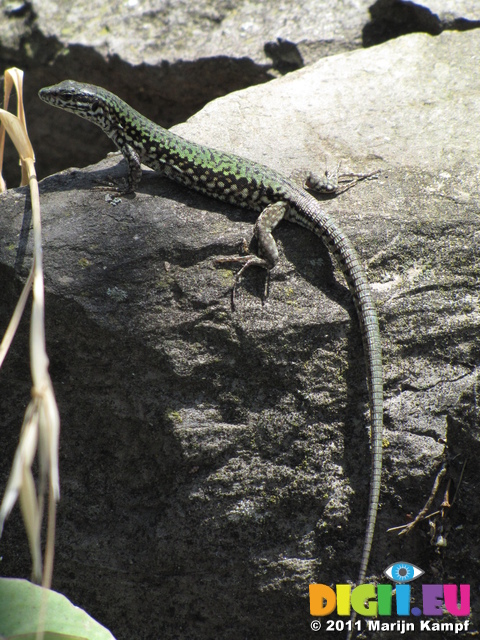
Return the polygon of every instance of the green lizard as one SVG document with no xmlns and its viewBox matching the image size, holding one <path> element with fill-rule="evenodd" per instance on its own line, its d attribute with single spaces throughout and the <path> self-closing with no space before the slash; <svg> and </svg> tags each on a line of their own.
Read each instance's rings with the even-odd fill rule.
<svg viewBox="0 0 480 640">
<path fill-rule="evenodd" d="M 272 232 L 282 219 L 296 223 L 310 230 L 323 239 L 338 261 L 354 299 L 360 323 L 367 362 L 370 398 L 372 469 L 366 531 L 357 584 L 364 583 L 372 545 L 379 500 L 382 460 L 383 404 L 383 384 L 381 344 L 377 314 L 367 278 L 358 256 L 349 239 L 333 219 L 323 212 L 317 200 L 301 187 L 272 169 L 233 154 L 223 152 L 189 141 L 151 122 L 115 95 L 99 87 L 67 80 L 59 84 L 41 89 L 39 95 L 43 101 L 76 114 L 99 126 L 123 154 L 128 164 L 128 193 L 137 188 L 142 176 L 142 163 L 164 176 L 209 196 L 261 212 L 254 227 L 259 247 L 258 255 L 240 256 L 234 259 L 245 264 L 241 271 L 254 263 L 269 270 L 278 262 L 278 251 Z M 338 186 L 332 181 L 320 179 L 311 174 L 305 186 L 335 193 Z"/>
</svg>

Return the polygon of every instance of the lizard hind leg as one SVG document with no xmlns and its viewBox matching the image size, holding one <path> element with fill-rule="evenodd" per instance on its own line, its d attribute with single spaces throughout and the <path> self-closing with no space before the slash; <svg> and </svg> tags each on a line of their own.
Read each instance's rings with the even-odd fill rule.
<svg viewBox="0 0 480 640">
<path fill-rule="evenodd" d="M 368 173 L 339 173 L 341 163 L 340 161 L 333 171 L 327 168 L 323 173 L 317 173 L 305 170 L 297 170 L 292 173 L 291 179 L 302 188 L 310 190 L 314 192 L 328 196 L 336 196 L 348 190 L 358 182 L 364 180 L 377 179 L 380 172 L 376 171 Z"/>
<path fill-rule="evenodd" d="M 233 256 L 226 258 L 218 258 L 215 263 L 235 262 L 243 264 L 243 265 L 236 275 L 234 285 L 232 289 L 232 305 L 233 309 L 235 305 L 236 290 L 239 282 L 246 269 L 252 266 L 258 266 L 267 270 L 267 279 L 265 293 L 265 297 L 267 297 L 269 280 L 268 275 L 278 261 L 279 258 L 277 246 L 272 234 L 274 229 L 283 218 L 288 207 L 285 202 L 280 201 L 267 206 L 262 212 L 255 223 L 254 234 L 258 243 L 258 255 L 253 254 Z"/>
<path fill-rule="evenodd" d="M 306 168 L 302 168 L 293 170 L 289 177 L 298 186 L 303 189 L 310 189 L 318 193 L 335 195 L 337 193 L 339 184 L 339 171 L 341 162 L 339 162 L 333 171 L 328 168 L 328 161 L 325 157 L 325 171 L 321 173 L 314 172 Z"/>
<path fill-rule="evenodd" d="M 350 189 L 357 183 L 364 180 L 377 179 L 380 171 L 365 173 L 338 173 L 340 167 L 340 163 L 334 173 L 326 170 L 324 175 L 312 173 L 308 173 L 305 179 L 305 188 L 309 189 L 318 193 L 333 195 L 338 195 Z"/>
</svg>

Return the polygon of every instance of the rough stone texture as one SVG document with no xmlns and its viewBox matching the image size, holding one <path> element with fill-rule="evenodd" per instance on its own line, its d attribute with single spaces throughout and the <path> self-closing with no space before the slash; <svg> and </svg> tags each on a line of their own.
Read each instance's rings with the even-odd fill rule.
<svg viewBox="0 0 480 640">
<path fill-rule="evenodd" d="M 169 126 L 183 121 L 210 101 L 238 89 L 266 82 L 274 77 L 310 64 L 325 56 L 383 42 L 406 33 L 421 31 L 437 35 L 445 29 L 471 29 L 480 25 L 479 2 L 447 0 L 416 3 L 393 0 L 380 0 L 373 4 L 365 0 L 304 0 L 300 3 L 293 0 L 252 2 L 248 0 L 199 0 L 194 3 L 187 0 L 150 0 L 57 2 L 53 0 L 34 0 L 27 2 L 0 0 L 0 70 L 13 65 L 27 70 L 25 93 L 32 138 L 36 149 L 38 174 L 42 177 L 72 165 L 81 166 L 100 160 L 110 148 L 108 139 L 101 139 L 86 125 L 78 124 L 81 133 L 72 149 L 70 142 L 70 121 L 68 116 L 46 110 L 37 98 L 38 89 L 67 78 L 90 82 L 109 88 L 160 125 Z M 7 182 L 13 187 L 18 181 L 13 161 L 7 165 Z M 56 131 L 55 141 L 51 136 L 52 129 Z"/>
<path fill-rule="evenodd" d="M 253 271 L 242 280 L 236 312 L 229 310 L 230 270 L 212 265 L 216 256 L 236 253 L 244 237 L 250 237 L 254 215 L 193 194 L 148 172 L 135 199 L 113 200 L 94 187 L 94 180 L 125 173 L 125 165 L 116 155 L 99 165 L 54 176 L 42 182 L 48 335 L 51 369 L 62 416 L 61 470 L 63 491 L 59 512 L 54 586 L 110 628 L 118 639 L 304 638 L 309 634 L 308 583 L 355 581 L 363 542 L 370 466 L 364 360 L 352 299 L 319 239 L 286 222 L 276 231 L 282 258 L 272 277 L 268 302 L 261 304 L 265 275 Z M 478 452 L 479 272 L 478 123 L 480 96 L 477 80 L 480 33 L 474 32 L 438 36 L 411 35 L 374 48 L 330 57 L 288 76 L 214 102 L 177 130 L 187 137 L 243 154 L 282 170 L 342 162 L 343 170 L 383 170 L 378 180 L 362 184 L 324 205 L 345 229 L 364 260 L 378 305 L 385 358 L 385 467 L 380 514 L 369 574 L 378 578 L 393 561 L 408 560 L 426 571 L 422 582 L 472 584 L 473 625 L 478 630 L 479 520 Z M 19 289 L 12 268 L 25 275 L 30 254 L 24 190 L 13 190 L 0 198 L 2 326 L 6 322 Z M 469 459 L 454 507 L 442 523 L 448 546 L 432 546 L 430 529 L 423 523 L 406 539 L 385 531 L 406 521 L 424 505 L 441 464 L 445 439 L 449 445 L 451 478 L 457 483 L 462 462 Z M 2 450 L 11 461 L 29 386 L 24 327 L 1 373 Z M 7 524 L 2 545 L 4 575 L 28 575 L 28 558 L 18 513 Z M 76 141 L 78 120 L 70 116 L 71 138 Z M 432 509 L 439 508 L 445 482 Z M 420 586 L 412 583 L 417 605 Z"/>
<path fill-rule="evenodd" d="M 68 165 L 62 164 L 70 130 L 69 120 L 47 112 L 35 97 L 39 88 L 69 77 L 105 86 L 125 98 L 154 121 L 167 126 L 183 121 L 211 100 L 235 90 L 261 83 L 332 53 L 361 46 L 362 29 L 368 21 L 368 2 L 344 2 L 340 11 L 331 2 L 308 0 L 301 5 L 292 1 L 258 3 L 241 0 L 160 1 L 107 2 L 96 0 L 75 4 L 41 0 L 12 6 L 10 1 L 0 0 L 0 62 L 6 67 L 14 64 L 28 70 L 26 98 L 30 103 L 30 123 L 35 125 L 34 143 L 38 151 L 39 175 L 44 176 L 73 164 L 84 165 L 102 158 L 110 148 L 107 139 L 101 141 L 85 126 Z M 58 133 L 56 144 L 52 145 L 50 135 L 53 127 Z"/>
</svg>

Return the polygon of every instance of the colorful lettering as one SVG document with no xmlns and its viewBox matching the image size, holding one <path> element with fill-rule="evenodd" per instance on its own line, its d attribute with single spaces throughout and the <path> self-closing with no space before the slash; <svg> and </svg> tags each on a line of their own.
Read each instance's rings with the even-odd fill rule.
<svg viewBox="0 0 480 640">
<path fill-rule="evenodd" d="M 312 616 L 323 616 L 328 615 L 334 611 L 336 603 L 336 596 L 334 590 L 323 584 L 309 584 L 310 606 L 310 612 Z"/>
<path fill-rule="evenodd" d="M 422 585 L 423 599 L 423 614 L 426 616 L 441 616 L 443 613 L 443 586 L 440 584 L 435 584 L 433 585 Z"/>
<path fill-rule="evenodd" d="M 444 592 L 444 598 L 446 609 L 454 616 L 468 616 L 470 613 L 470 585 L 464 584 L 460 584 L 460 606 L 458 605 L 457 594 L 457 585 L 451 584 L 446 584 L 443 586 Z"/>
<path fill-rule="evenodd" d="M 362 584 L 352 589 L 349 584 L 337 584 L 335 591 L 327 585 L 321 584 L 309 584 L 310 612 L 312 616 L 323 617 L 332 614 L 336 608 L 338 616 L 351 616 L 351 608 L 358 614 L 366 617 L 387 616 L 392 615 L 392 584 Z M 417 606 L 410 610 L 411 596 L 411 584 L 395 584 L 396 613 L 400 616 L 419 615 L 434 617 L 441 617 L 444 613 L 444 606 L 451 615 L 459 617 L 465 617 L 470 615 L 470 585 L 462 584 L 458 586 L 453 584 L 433 584 L 422 585 L 423 605 L 422 611 Z M 458 592 L 460 592 L 460 603 L 458 599 Z"/>
</svg>

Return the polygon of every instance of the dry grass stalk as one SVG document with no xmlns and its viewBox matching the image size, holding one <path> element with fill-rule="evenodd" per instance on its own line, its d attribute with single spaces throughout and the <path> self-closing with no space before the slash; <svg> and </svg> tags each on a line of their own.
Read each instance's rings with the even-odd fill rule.
<svg viewBox="0 0 480 640">
<path fill-rule="evenodd" d="M 32 579 L 50 588 L 53 567 L 56 503 L 60 497 L 58 459 L 58 451 L 60 420 L 51 380 L 48 371 L 49 362 L 46 351 L 44 316 L 44 288 L 42 259 L 40 206 L 38 184 L 34 166 L 35 156 L 26 129 L 22 90 L 23 72 L 14 68 L 5 71 L 5 109 L 0 109 L 0 191 L 6 188 L 1 174 L 5 129 L 11 138 L 18 152 L 22 168 L 22 185 L 29 185 L 31 198 L 34 244 L 33 264 L 30 273 L 0 347 L 0 367 L 7 353 L 23 312 L 31 287 L 33 292 L 30 332 L 30 363 L 32 379 L 32 397 L 25 413 L 19 441 L 3 500 L 0 506 L 0 536 L 5 522 L 15 503 L 19 499 L 32 557 Z M 44 567 L 42 572 L 41 533 L 41 524 L 43 516 L 44 498 L 48 492 L 48 520 Z M 18 100 L 17 117 L 7 111 L 8 101 L 13 86 L 15 86 Z M 36 485 L 31 466 L 38 451 L 39 460 L 39 477 Z"/>
</svg>

